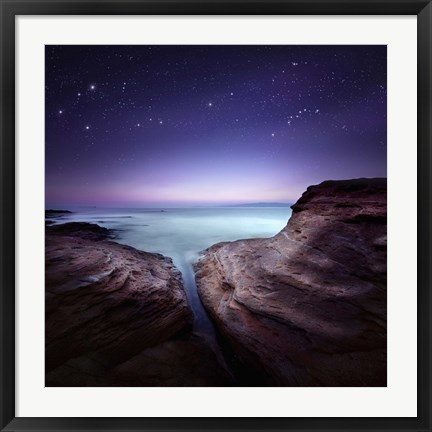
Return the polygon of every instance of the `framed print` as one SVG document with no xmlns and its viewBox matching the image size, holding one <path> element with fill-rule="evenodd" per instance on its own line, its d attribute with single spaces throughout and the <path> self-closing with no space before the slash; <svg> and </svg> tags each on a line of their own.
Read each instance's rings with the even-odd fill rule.
<svg viewBox="0 0 432 432">
<path fill-rule="evenodd" d="M 39 2 L 1 1 L 2 33 L 2 182 L 1 303 L 2 307 L 1 430 L 391 430 L 430 431 L 430 224 L 431 6 L 429 1 L 287 2 L 276 2 Z"/>
</svg>

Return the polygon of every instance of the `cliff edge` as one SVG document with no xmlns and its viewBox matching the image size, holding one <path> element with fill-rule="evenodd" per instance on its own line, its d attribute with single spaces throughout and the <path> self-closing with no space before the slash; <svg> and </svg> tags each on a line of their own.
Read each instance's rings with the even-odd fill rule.
<svg viewBox="0 0 432 432">
<path fill-rule="evenodd" d="M 217 244 L 204 251 L 195 268 L 199 294 L 233 356 L 233 363 L 245 385 L 300 386 L 386 386 L 386 333 L 387 240 L 386 179 L 355 179 L 344 181 L 327 181 L 309 188 L 292 207 L 293 213 L 286 227 L 274 237 L 266 239 L 253 239 Z"/>
</svg>

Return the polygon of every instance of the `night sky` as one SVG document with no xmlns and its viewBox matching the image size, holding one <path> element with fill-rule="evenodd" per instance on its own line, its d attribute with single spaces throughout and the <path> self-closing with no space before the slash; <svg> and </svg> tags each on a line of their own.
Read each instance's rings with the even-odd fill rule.
<svg viewBox="0 0 432 432">
<path fill-rule="evenodd" d="M 211 205 L 257 202 L 295 202 L 307 186 L 329 179 L 386 176 L 386 46 L 46 46 L 46 207 L 88 205 L 92 206 L 139 207 Z"/>
</svg>

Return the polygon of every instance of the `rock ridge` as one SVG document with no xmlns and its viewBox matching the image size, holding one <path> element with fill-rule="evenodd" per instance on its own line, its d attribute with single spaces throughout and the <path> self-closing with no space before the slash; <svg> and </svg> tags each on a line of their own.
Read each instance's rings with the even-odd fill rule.
<svg viewBox="0 0 432 432">
<path fill-rule="evenodd" d="M 145 252 L 111 241 L 113 232 L 94 224 L 74 222 L 46 227 L 46 295 L 45 348 L 46 386 L 180 386 L 231 385 L 231 377 L 217 361 L 214 353 L 206 344 L 202 337 L 192 332 L 193 315 L 186 297 L 180 272 L 175 267 L 171 259 L 158 254 Z"/>
<path fill-rule="evenodd" d="M 292 207 L 293 213 L 286 227 L 272 238 L 242 240 L 214 245 L 205 251 L 195 267 L 197 283 L 200 297 L 233 354 L 239 373 L 244 375 L 244 385 L 301 386 L 386 386 L 386 264 L 387 260 L 386 207 L 386 179 L 355 179 L 344 181 L 326 181 L 318 185 L 309 187 L 302 196 Z"/>
</svg>

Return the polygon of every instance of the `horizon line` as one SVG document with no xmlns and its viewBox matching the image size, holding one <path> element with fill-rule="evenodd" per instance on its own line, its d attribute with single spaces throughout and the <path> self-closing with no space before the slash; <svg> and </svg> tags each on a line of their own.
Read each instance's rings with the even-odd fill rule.
<svg viewBox="0 0 432 432">
<path fill-rule="evenodd" d="M 138 205 L 134 204 L 128 205 L 127 204 L 121 205 L 116 205 L 108 203 L 99 205 L 79 204 L 65 204 L 45 205 L 45 210 L 55 210 L 59 211 L 63 210 L 67 210 L 71 208 L 79 208 L 94 209 L 99 208 L 104 209 L 108 208 L 129 209 L 154 209 L 177 208 L 213 208 L 236 207 L 289 207 L 293 205 L 295 201 L 285 202 L 262 202 L 253 202 L 230 204 L 182 204 L 174 205 L 170 204 L 164 205 Z"/>
</svg>

